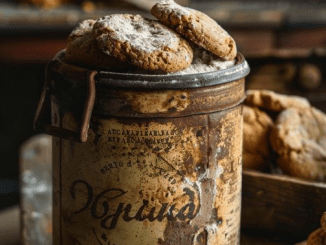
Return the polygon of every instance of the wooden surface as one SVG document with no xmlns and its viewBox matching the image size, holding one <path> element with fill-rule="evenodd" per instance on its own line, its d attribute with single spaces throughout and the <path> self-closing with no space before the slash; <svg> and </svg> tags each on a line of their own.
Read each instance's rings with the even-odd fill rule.
<svg viewBox="0 0 326 245">
<path fill-rule="evenodd" d="M 0 62 L 9 63 L 47 63 L 53 58 L 56 53 L 65 48 L 66 44 L 66 37 L 58 38 L 34 37 L 29 38 L 25 36 L 21 37 L 17 37 L 3 38 L 0 41 L 0 51 L 1 55 L 0 58 Z"/>
<path fill-rule="evenodd" d="M 1 245 L 16 245 L 21 244 L 19 240 L 19 215 L 20 211 L 18 205 L 9 209 L 0 212 L 0 237 Z M 269 238 L 270 239 L 260 236 L 254 236 L 251 234 L 247 234 L 242 231 L 241 238 L 241 245 L 263 245 L 261 244 L 268 245 L 287 245 L 288 243 L 281 242 L 276 238 L 273 239 Z M 297 244 L 300 245 L 307 245 L 305 244 Z M 45 245 L 51 245 L 50 243 Z"/>
<path fill-rule="evenodd" d="M 232 28 L 228 29 L 227 29 L 229 33 L 235 40 L 237 44 L 237 47 L 240 52 L 251 52 L 261 50 L 268 51 L 274 48 L 275 38 L 275 36 L 272 30 L 268 29 L 243 29 Z"/>
<path fill-rule="evenodd" d="M 313 28 L 292 28 L 288 30 L 284 30 L 277 33 L 276 38 L 277 42 L 275 46 L 289 49 L 297 48 L 320 47 L 324 47 L 325 43 L 326 33 L 326 29 L 323 25 L 323 27 Z"/>
<path fill-rule="evenodd" d="M 275 236 L 273 237 L 264 237 L 264 236 L 259 234 L 259 232 L 256 232 L 256 234 L 249 234 L 245 232 L 242 232 L 241 235 L 241 239 L 240 244 L 243 245 L 293 245 L 293 243 L 289 243 L 281 241 L 280 240 L 279 238 Z"/>
<path fill-rule="evenodd" d="M 326 211 L 326 183 L 310 182 L 286 176 L 279 176 L 248 171 L 244 171 L 243 176 L 243 185 L 242 196 L 243 200 L 242 207 L 242 228 L 248 230 L 254 230 L 278 234 L 286 234 L 286 239 L 290 241 L 296 241 L 305 240 L 310 233 L 320 226 L 320 219 L 323 212 Z"/>
</svg>

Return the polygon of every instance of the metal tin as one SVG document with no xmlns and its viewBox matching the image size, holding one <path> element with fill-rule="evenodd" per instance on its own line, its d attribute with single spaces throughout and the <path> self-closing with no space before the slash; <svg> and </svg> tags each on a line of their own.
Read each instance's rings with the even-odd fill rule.
<svg viewBox="0 0 326 245">
<path fill-rule="evenodd" d="M 49 65 L 46 86 L 37 113 L 35 124 L 49 133 L 57 136 L 54 141 L 54 157 L 53 161 L 54 183 L 54 245 L 80 244 L 85 245 L 150 245 L 154 244 L 169 245 L 229 245 L 239 244 L 241 189 L 242 127 L 242 102 L 244 98 L 244 78 L 249 72 L 249 67 L 240 53 L 235 66 L 222 71 L 184 76 L 119 74 L 110 72 L 92 71 L 66 64 L 58 58 Z M 45 107 L 51 97 L 52 123 L 47 125 L 41 119 L 50 111 Z"/>
</svg>

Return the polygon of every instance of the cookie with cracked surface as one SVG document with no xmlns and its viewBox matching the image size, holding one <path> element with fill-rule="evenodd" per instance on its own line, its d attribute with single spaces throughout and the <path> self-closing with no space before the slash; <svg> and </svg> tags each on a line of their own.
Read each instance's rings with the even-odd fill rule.
<svg viewBox="0 0 326 245">
<path fill-rule="evenodd" d="M 203 13 L 198 11 L 178 5 L 172 0 L 166 0 L 154 5 L 151 11 L 152 15 L 156 17 L 159 21 L 173 29 L 198 45 L 226 60 L 233 60 L 237 54 L 237 48 L 234 39 L 215 21 Z"/>
<path fill-rule="evenodd" d="M 93 35 L 97 41 L 99 46 L 102 51 L 119 59 L 119 60 L 129 62 L 134 65 L 145 70 L 169 72 L 174 72 L 182 70 L 190 66 L 193 59 L 193 53 L 192 49 L 186 40 L 172 30 L 157 21 L 145 18 L 139 15 L 119 14 L 114 14 L 99 19 L 95 24 L 93 30 Z"/>
<path fill-rule="evenodd" d="M 247 106 L 252 106 L 267 110 L 276 112 L 280 112 L 283 110 L 290 108 L 307 108 L 311 107 L 309 101 L 305 98 L 297 96 L 292 96 L 279 94 L 272 91 L 266 90 L 248 90 L 246 93 L 247 96 L 244 102 L 244 104 L 249 105 Z"/>
<path fill-rule="evenodd" d="M 95 21 L 93 20 L 84 20 L 72 31 L 68 38 L 66 48 L 65 58 L 67 63 L 73 64 L 87 68 L 114 71 L 125 71 L 133 67 L 129 64 L 118 60 L 114 57 L 104 53 L 98 48 L 96 40 L 92 37 L 92 31 Z"/>
<path fill-rule="evenodd" d="M 286 173 L 292 176 L 305 178 L 313 180 L 326 181 L 326 115 L 317 109 L 312 107 L 310 108 L 303 108 L 299 109 L 295 108 L 290 108 L 281 112 L 277 118 L 275 124 L 272 128 L 270 136 L 271 144 L 273 148 L 279 156 L 277 162 L 280 168 Z"/>
<path fill-rule="evenodd" d="M 252 107 L 244 106 L 243 115 L 244 124 L 243 133 L 243 139 L 244 137 L 243 146 L 243 165 L 244 169 L 250 169 L 261 170 L 265 168 L 268 164 L 268 159 L 271 153 L 271 147 L 269 141 L 269 135 L 273 122 L 271 118 L 264 112 Z"/>
</svg>

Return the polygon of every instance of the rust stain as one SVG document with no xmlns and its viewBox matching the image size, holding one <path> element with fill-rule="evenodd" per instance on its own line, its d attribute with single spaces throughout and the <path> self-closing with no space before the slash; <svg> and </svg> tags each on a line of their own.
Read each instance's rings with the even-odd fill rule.
<svg viewBox="0 0 326 245">
<path fill-rule="evenodd" d="M 191 102 L 189 96 L 189 92 L 183 91 L 165 90 L 167 91 L 152 91 L 148 92 L 144 91 L 138 92 L 123 92 L 123 95 L 131 106 L 134 111 L 145 114 L 158 113 L 179 112 L 187 109 Z"/>
</svg>

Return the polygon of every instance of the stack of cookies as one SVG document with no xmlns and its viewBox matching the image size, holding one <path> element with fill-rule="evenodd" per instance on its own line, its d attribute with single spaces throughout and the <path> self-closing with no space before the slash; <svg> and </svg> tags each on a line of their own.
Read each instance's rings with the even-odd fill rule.
<svg viewBox="0 0 326 245">
<path fill-rule="evenodd" d="M 66 62 L 72 64 L 89 68 L 118 72 L 139 72 L 160 74 L 165 73 L 174 73 L 182 71 L 206 60 L 207 69 L 196 71 L 201 72 L 223 69 L 234 65 L 234 60 L 237 54 L 237 50 L 235 42 L 231 36 L 211 18 L 204 14 L 195 10 L 183 7 L 177 4 L 172 0 L 166 0 L 153 6 L 151 12 L 158 20 L 147 19 L 139 15 L 117 14 L 105 16 L 97 20 L 86 20 L 80 23 L 72 32 L 68 38 L 66 50 Z"/>
<path fill-rule="evenodd" d="M 269 168 L 274 160 L 279 168 L 286 174 L 311 180 L 326 181 L 326 114 L 311 106 L 307 99 L 295 96 L 288 96 L 277 94 L 271 91 L 257 90 L 249 90 L 245 101 L 244 114 L 244 168 L 249 168 L 259 170 Z"/>
</svg>

